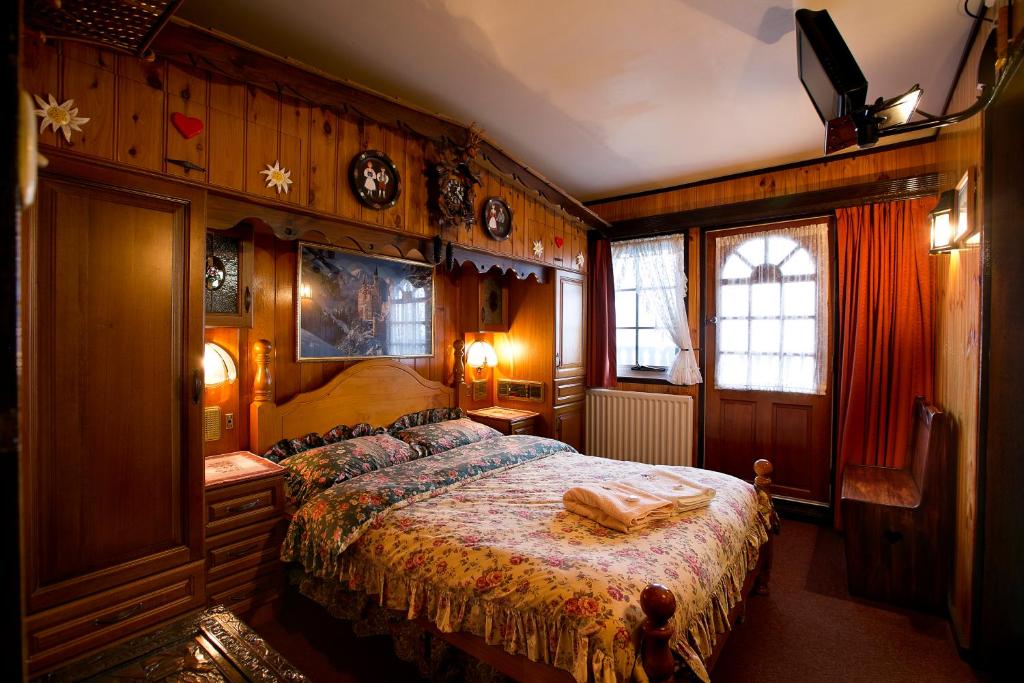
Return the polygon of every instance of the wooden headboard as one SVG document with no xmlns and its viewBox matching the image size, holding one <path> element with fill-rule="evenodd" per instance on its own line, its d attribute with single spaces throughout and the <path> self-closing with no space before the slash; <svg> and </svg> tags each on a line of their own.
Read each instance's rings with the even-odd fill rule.
<svg viewBox="0 0 1024 683">
<path fill-rule="evenodd" d="M 360 362 L 337 375 L 321 388 L 299 394 L 283 404 L 274 404 L 269 365 L 272 348 L 269 342 L 262 340 L 254 345 L 257 370 L 254 385 L 254 400 L 250 408 L 250 451 L 261 453 L 281 439 L 301 436 L 313 432 L 322 433 L 340 424 L 353 425 L 364 421 L 374 426 L 386 426 L 404 414 L 430 408 L 453 406 L 453 390 L 440 383 L 428 380 L 406 365 L 390 359 L 374 359 Z"/>
</svg>

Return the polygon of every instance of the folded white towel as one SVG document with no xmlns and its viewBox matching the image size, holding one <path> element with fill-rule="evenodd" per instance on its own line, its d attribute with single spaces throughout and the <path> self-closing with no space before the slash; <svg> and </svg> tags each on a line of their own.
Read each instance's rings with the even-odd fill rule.
<svg viewBox="0 0 1024 683">
<path fill-rule="evenodd" d="M 642 528 L 655 519 L 664 519 L 676 513 L 677 509 L 673 501 L 653 494 L 649 491 L 620 482 L 586 484 L 570 488 L 563 496 L 563 502 L 567 510 L 593 520 L 606 527 L 623 532 L 630 532 Z"/>
<path fill-rule="evenodd" d="M 715 489 L 689 479 L 672 469 L 662 466 L 655 466 L 642 474 L 627 479 L 624 483 L 647 491 L 659 497 L 671 500 L 676 504 L 677 511 L 687 511 L 707 506 L 715 496 Z"/>
</svg>

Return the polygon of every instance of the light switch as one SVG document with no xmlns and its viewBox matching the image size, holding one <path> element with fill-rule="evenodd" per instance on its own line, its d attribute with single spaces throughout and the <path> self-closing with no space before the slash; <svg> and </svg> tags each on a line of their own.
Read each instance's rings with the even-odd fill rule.
<svg viewBox="0 0 1024 683">
<path fill-rule="evenodd" d="M 234 417 L 233 413 L 225 413 L 225 429 L 230 430 L 234 428 Z"/>
</svg>

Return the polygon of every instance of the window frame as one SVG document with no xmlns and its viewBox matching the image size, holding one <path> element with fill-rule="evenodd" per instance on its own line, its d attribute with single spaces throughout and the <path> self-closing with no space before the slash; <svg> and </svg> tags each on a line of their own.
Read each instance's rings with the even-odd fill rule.
<svg viewBox="0 0 1024 683">
<path fill-rule="evenodd" d="M 620 325 L 618 313 L 616 309 L 616 341 L 620 330 L 633 330 L 634 344 L 634 355 L 631 361 L 623 363 L 616 343 L 616 369 L 617 379 L 630 382 L 639 383 L 667 383 L 667 377 L 670 365 L 660 370 L 641 370 L 638 362 L 639 334 L 641 330 L 662 330 L 666 328 L 655 326 L 639 326 L 640 312 L 640 293 L 646 291 L 650 291 L 655 288 L 641 288 L 636 286 L 629 288 L 621 288 L 616 284 L 614 288 L 615 301 L 617 302 L 619 292 L 633 292 L 634 296 L 635 316 L 633 326 Z M 683 261 L 685 265 L 683 276 L 689 280 L 689 254 L 690 250 L 689 239 L 684 239 L 683 244 Z M 688 286 L 683 305 L 689 310 L 690 287 Z M 673 344 L 676 354 L 681 350 Z M 639 279 L 634 274 L 634 284 Z M 614 269 L 614 255 L 611 267 Z M 682 235 L 687 236 L 687 232 L 681 232 Z M 666 287 L 657 289 L 668 289 L 672 286 Z M 638 267 L 634 262 L 634 270 Z"/>
</svg>

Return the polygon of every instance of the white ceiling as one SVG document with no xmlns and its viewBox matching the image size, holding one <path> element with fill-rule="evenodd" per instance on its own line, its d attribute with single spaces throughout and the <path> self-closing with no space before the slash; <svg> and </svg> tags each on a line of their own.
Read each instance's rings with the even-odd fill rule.
<svg viewBox="0 0 1024 683">
<path fill-rule="evenodd" d="M 490 139 L 582 200 L 697 180 L 820 156 L 825 132 L 797 77 L 793 13 L 799 7 L 829 10 L 869 82 L 869 100 L 900 94 L 917 82 L 925 89 L 921 109 L 941 112 L 973 21 L 962 13 L 960 0 L 361 0 L 185 0 L 179 16 L 463 122 L 477 121 Z"/>
</svg>

